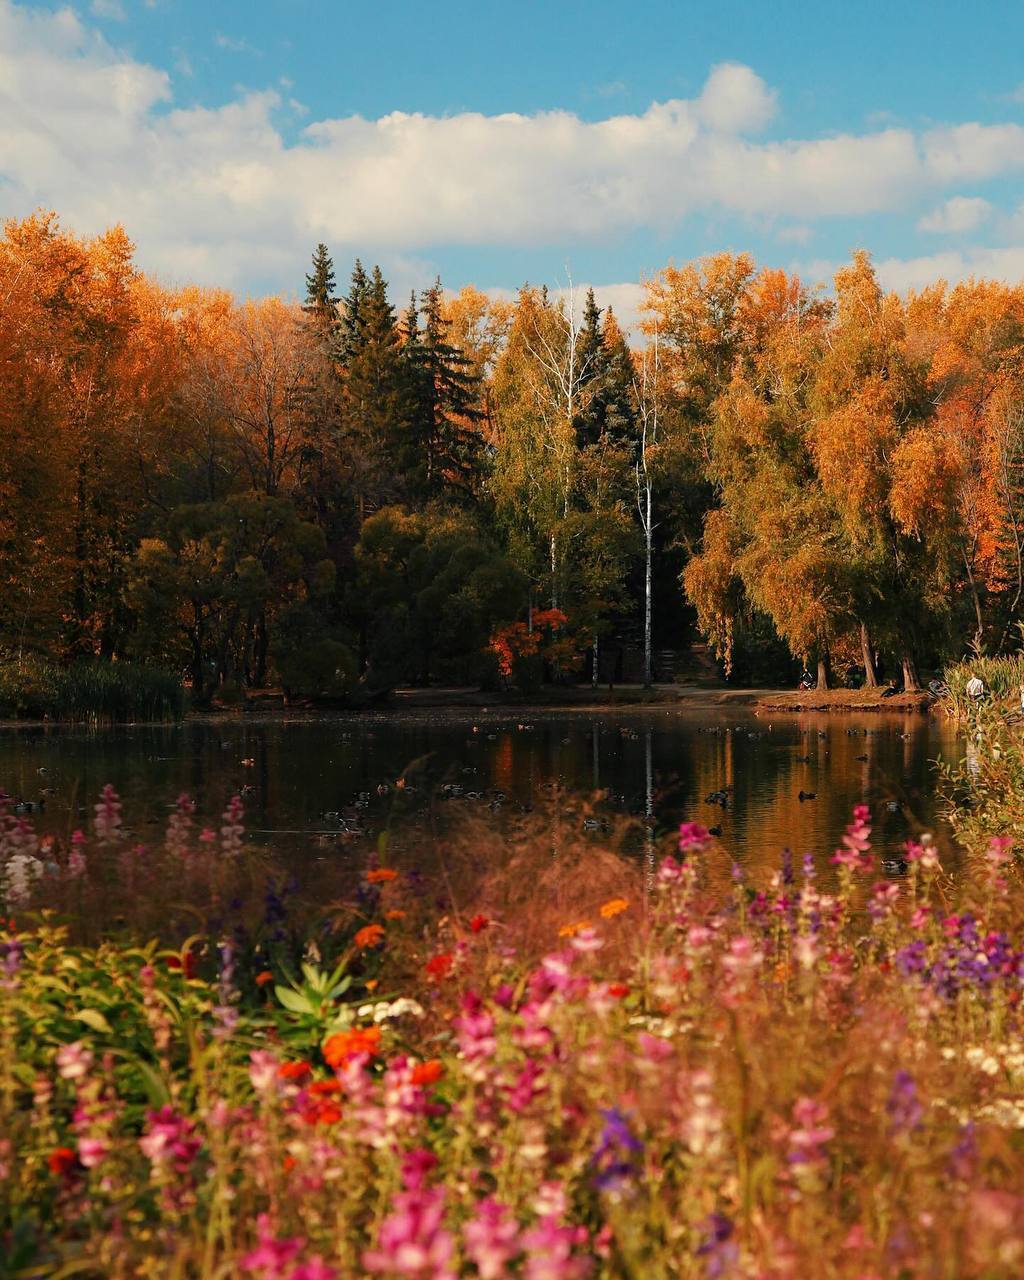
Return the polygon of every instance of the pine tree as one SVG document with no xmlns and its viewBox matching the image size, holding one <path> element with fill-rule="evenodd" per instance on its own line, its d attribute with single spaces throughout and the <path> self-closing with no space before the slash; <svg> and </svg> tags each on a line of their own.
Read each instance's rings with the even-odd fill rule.
<svg viewBox="0 0 1024 1280">
<path fill-rule="evenodd" d="M 333 324 L 337 319 L 337 298 L 334 293 L 335 285 L 335 276 L 333 262 L 325 245 L 321 241 L 312 257 L 312 271 L 306 275 L 306 299 L 304 310 L 326 324 Z"/>
</svg>

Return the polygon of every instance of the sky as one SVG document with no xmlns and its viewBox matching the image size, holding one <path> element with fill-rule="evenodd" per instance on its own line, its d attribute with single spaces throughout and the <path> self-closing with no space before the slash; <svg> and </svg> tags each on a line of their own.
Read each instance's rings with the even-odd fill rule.
<svg viewBox="0 0 1024 1280">
<path fill-rule="evenodd" d="M 120 222 L 136 244 L 139 264 L 167 283 L 226 286 L 241 294 L 300 293 L 314 245 L 328 244 L 343 288 L 355 257 L 381 264 L 398 301 L 434 279 L 511 294 L 522 282 L 589 285 L 628 322 L 635 316 L 641 282 L 663 267 L 722 250 L 751 252 L 759 263 L 794 270 L 810 283 L 824 283 L 857 247 L 871 251 L 884 284 L 900 290 L 971 275 L 1024 279 L 1024 5 L 996 0 L 766 2 L 459 0 L 85 0 L 73 6 L 0 0 L 0 216 L 18 218 L 44 206 L 82 235 Z"/>
</svg>

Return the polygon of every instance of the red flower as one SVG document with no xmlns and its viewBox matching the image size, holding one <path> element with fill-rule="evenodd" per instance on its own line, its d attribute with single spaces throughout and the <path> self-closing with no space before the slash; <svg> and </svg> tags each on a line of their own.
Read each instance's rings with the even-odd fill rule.
<svg viewBox="0 0 1024 1280">
<path fill-rule="evenodd" d="M 432 979 L 441 980 L 450 975 L 454 964 L 454 957 L 452 953 L 440 953 L 430 958 L 425 967 L 426 974 Z"/>
<path fill-rule="evenodd" d="M 263 970 L 255 976 L 254 980 L 257 986 L 262 987 L 268 983 L 273 981 L 274 976 L 271 970 Z"/>
<path fill-rule="evenodd" d="M 470 922 L 470 927 L 473 933 L 478 933 L 483 931 L 489 928 L 490 920 L 486 915 L 477 913 Z"/>
<path fill-rule="evenodd" d="M 47 1161 L 50 1170 L 54 1175 L 67 1176 L 79 1162 L 75 1151 L 67 1147 L 57 1147 L 49 1155 Z"/>
<path fill-rule="evenodd" d="M 191 950 L 187 950 L 178 955 L 167 956 L 166 964 L 168 969 L 182 971 L 186 979 L 191 980 L 197 977 L 197 962 L 195 954 Z"/>
<path fill-rule="evenodd" d="M 278 1069 L 278 1076 L 283 1079 L 296 1081 L 304 1079 L 312 1071 L 309 1062 L 303 1060 L 281 1063 Z"/>
<path fill-rule="evenodd" d="M 310 1096 L 320 1098 L 340 1094 L 342 1090 L 341 1082 L 336 1079 L 327 1079 L 329 1080 L 315 1081 L 310 1084 L 308 1090 Z"/>
<path fill-rule="evenodd" d="M 608 988 L 608 994 L 615 998 L 623 998 L 629 995 L 629 986 L 623 983 L 611 983 Z"/>
<path fill-rule="evenodd" d="M 436 1083 L 442 1075 L 444 1069 L 440 1060 L 434 1059 L 416 1065 L 413 1070 L 411 1080 L 414 1085 L 426 1085 Z"/>
<path fill-rule="evenodd" d="M 337 1123 L 341 1119 L 342 1113 L 341 1109 L 335 1102 L 324 1100 L 316 1100 L 302 1114 L 303 1121 L 309 1125 L 324 1125 Z"/>
</svg>

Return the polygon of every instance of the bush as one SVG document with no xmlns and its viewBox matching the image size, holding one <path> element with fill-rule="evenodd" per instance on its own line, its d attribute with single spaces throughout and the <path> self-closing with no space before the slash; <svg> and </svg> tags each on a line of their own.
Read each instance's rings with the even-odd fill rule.
<svg viewBox="0 0 1024 1280">
<path fill-rule="evenodd" d="M 45 660 L 33 658 L 19 663 L 0 663 L 0 717 L 108 722 L 179 720 L 184 711 L 185 697 L 180 678 L 174 673 L 157 667 L 125 662 L 81 662 L 65 668 Z"/>
</svg>

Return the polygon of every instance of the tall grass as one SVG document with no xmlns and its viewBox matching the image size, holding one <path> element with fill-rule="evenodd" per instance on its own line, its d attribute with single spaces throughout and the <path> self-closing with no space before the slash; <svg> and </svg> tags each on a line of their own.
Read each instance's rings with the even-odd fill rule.
<svg viewBox="0 0 1024 1280">
<path fill-rule="evenodd" d="M 173 720 L 181 718 L 185 708 L 185 694 L 179 677 L 166 669 L 123 662 L 79 662 L 65 668 L 45 660 L 33 658 L 19 662 L 0 663 L 0 717 L 108 722 Z"/>
<path fill-rule="evenodd" d="M 978 675 L 985 684 L 987 702 L 1013 703 L 1015 709 L 1019 707 L 1019 686 L 1024 683 L 1024 653 L 1009 656 L 989 658 L 982 657 L 962 661 L 946 669 L 944 677 L 949 693 L 943 697 L 943 704 L 948 713 L 958 719 L 966 719 L 972 704 L 966 693 L 966 685 L 974 675 Z"/>
</svg>

